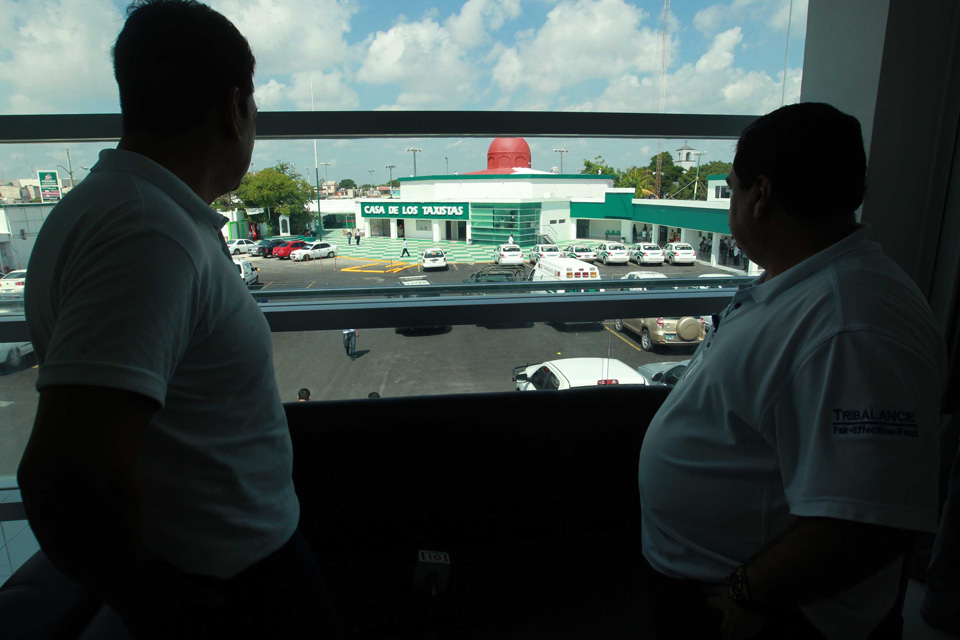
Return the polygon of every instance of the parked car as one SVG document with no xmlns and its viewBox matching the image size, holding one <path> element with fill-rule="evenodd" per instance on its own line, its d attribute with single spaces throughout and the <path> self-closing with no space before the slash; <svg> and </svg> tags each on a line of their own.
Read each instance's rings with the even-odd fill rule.
<svg viewBox="0 0 960 640">
<path fill-rule="evenodd" d="M 641 337 L 641 347 L 646 351 L 653 351 L 658 347 L 668 347 L 696 345 L 702 341 L 705 335 L 705 323 L 702 318 L 695 316 L 686 316 L 678 318 L 667 318 L 661 317 L 647 318 L 615 319 L 615 327 L 618 332 L 629 330 Z"/>
<path fill-rule="evenodd" d="M 668 243 L 663 249 L 665 260 L 672 265 L 681 263 L 688 264 L 694 264 L 696 260 L 696 252 L 691 245 L 684 243 Z"/>
<path fill-rule="evenodd" d="M 32 343 L 19 341 L 11 343 L 0 343 L 0 367 L 11 370 L 18 370 L 20 366 L 23 357 L 34 351 Z"/>
<path fill-rule="evenodd" d="M 294 261 L 300 261 L 309 259 L 326 258 L 335 257 L 337 252 L 337 246 L 324 241 L 320 241 L 308 244 L 301 248 L 291 251 L 290 255 L 290 259 Z"/>
<path fill-rule="evenodd" d="M 235 239 L 227 242 L 226 244 L 232 255 L 238 255 L 241 253 L 249 254 L 256 248 L 257 243 L 248 239 Z"/>
<path fill-rule="evenodd" d="M 294 241 L 289 241 L 274 248 L 273 251 L 273 256 L 279 259 L 289 258 L 291 253 L 296 250 L 304 247 L 307 243 L 301 240 Z"/>
<path fill-rule="evenodd" d="M 537 244 L 532 249 L 529 258 L 529 262 L 534 265 L 541 259 L 545 257 L 561 257 L 561 252 L 558 246 L 553 244 Z"/>
<path fill-rule="evenodd" d="M 262 241 L 256 245 L 252 252 L 253 255 L 258 255 L 267 258 L 273 257 L 273 249 L 284 244 L 287 241 L 273 239 L 271 240 L 267 239 Z"/>
<path fill-rule="evenodd" d="M 648 264 L 662 264 L 664 260 L 664 253 L 660 246 L 654 243 L 636 243 L 630 249 L 630 259 L 639 265 Z"/>
<path fill-rule="evenodd" d="M 498 264 L 523 264 L 523 253 L 520 247 L 514 244 L 502 244 L 497 247 L 494 253 L 494 262 Z"/>
<path fill-rule="evenodd" d="M 597 258 L 597 253 L 593 248 L 586 245 L 568 245 L 562 252 L 563 256 L 578 259 L 584 261 L 595 261 Z"/>
<path fill-rule="evenodd" d="M 628 280 L 660 279 L 667 279 L 666 275 L 660 272 L 652 271 L 632 271 L 621 277 L 621 279 Z M 631 291 L 646 290 L 646 287 L 637 287 L 635 288 L 630 288 Z"/>
<path fill-rule="evenodd" d="M 616 385 L 647 385 L 646 379 L 620 360 L 598 357 L 584 357 L 554 360 L 539 364 L 525 365 L 514 368 L 512 379 L 518 391 L 553 390 L 560 390 L 578 387 L 609 386 Z"/>
<path fill-rule="evenodd" d="M 441 269 L 449 269 L 444 251 L 439 248 L 431 248 L 423 251 L 421 258 L 421 268 L 426 269 L 438 268 Z"/>
<path fill-rule="evenodd" d="M 595 250 L 597 257 L 596 259 L 600 261 L 605 265 L 610 264 L 628 264 L 630 257 L 630 253 L 626 246 L 618 242 L 605 242 L 598 245 Z"/>
<path fill-rule="evenodd" d="M 27 272 L 26 268 L 21 270 L 14 270 L 0 278 L 0 293 L 5 294 L 22 294 L 24 290 L 25 286 Z"/>
<path fill-rule="evenodd" d="M 682 376 L 691 360 L 677 361 L 645 364 L 637 367 L 637 372 L 643 376 L 647 381 L 647 385 L 662 386 L 674 386 Z"/>
<path fill-rule="evenodd" d="M 238 258 L 234 258 L 233 260 L 238 269 L 239 273 L 246 285 L 259 284 L 259 269 L 253 266 L 249 260 Z"/>
</svg>

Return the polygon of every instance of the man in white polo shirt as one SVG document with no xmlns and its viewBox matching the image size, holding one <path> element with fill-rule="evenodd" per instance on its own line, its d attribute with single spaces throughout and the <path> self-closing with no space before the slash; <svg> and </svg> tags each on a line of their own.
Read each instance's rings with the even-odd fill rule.
<svg viewBox="0 0 960 640">
<path fill-rule="evenodd" d="M 33 249 L 25 311 L 40 365 L 38 415 L 18 473 L 26 513 L 43 550 L 60 570 L 102 594 L 138 638 L 270 637 L 339 637 L 316 559 L 297 530 L 300 506 L 292 483 L 292 447 L 273 367 L 271 333 L 264 316 L 238 277 L 220 230 L 226 220 L 208 206 L 218 196 L 236 188 L 249 166 L 255 137 L 254 57 L 245 38 L 227 18 L 197 2 L 162 0 L 135 4 L 114 47 L 114 64 L 121 97 L 123 135 L 116 150 L 104 150 L 89 176 L 59 203 L 46 220 Z"/>
<path fill-rule="evenodd" d="M 643 555 L 655 626 L 660 637 L 737 638 L 897 638 L 897 601 L 903 555 L 914 532 L 937 529 L 937 470 L 941 391 L 946 379 L 945 347 L 941 333 L 922 294 L 905 273 L 872 242 L 853 214 L 862 201 L 866 164 L 859 122 L 828 105 L 811 103 L 787 106 L 757 120 L 742 133 L 728 182 L 731 189 L 729 224 L 738 247 L 766 271 L 754 282 L 741 288 L 715 323 L 646 433 L 639 462 Z M 798 176 L 808 174 L 826 147 L 849 160 L 843 180 L 820 180 L 814 193 L 796 188 Z"/>
</svg>

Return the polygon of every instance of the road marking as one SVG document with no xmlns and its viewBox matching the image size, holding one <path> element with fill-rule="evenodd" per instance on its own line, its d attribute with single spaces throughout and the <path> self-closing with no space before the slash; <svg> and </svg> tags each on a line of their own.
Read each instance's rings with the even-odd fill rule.
<svg viewBox="0 0 960 640">
<path fill-rule="evenodd" d="M 638 347 L 614 330 L 605 324 L 604 325 L 604 329 L 610 332 L 618 338 L 620 339 L 631 347 L 638 351 L 642 351 L 642 348 Z"/>
</svg>

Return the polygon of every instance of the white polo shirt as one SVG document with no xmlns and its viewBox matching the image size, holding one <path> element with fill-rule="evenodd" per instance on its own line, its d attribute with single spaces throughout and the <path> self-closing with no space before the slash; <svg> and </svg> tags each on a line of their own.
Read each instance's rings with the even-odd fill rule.
<svg viewBox="0 0 960 640">
<path fill-rule="evenodd" d="M 265 318 L 236 271 L 219 229 L 226 222 L 170 171 L 138 153 L 105 149 L 88 177 L 55 207 L 41 229 L 29 263 L 30 282 L 26 290 L 26 316 L 40 365 L 37 390 L 64 385 L 96 385 L 136 392 L 161 404 L 143 438 L 138 459 L 144 545 L 159 558 L 187 572 L 229 578 L 278 549 L 290 538 L 299 520 L 299 505 L 292 483 L 292 447 L 274 372 L 271 334 Z"/>
<path fill-rule="evenodd" d="M 721 323 L 700 345 L 685 373 L 649 426 L 641 451 L 639 465 L 643 554 L 653 567 L 668 576 L 715 582 L 771 544 L 803 516 L 829 517 L 913 530 L 937 530 L 938 442 L 941 391 L 946 381 L 945 342 L 925 300 L 908 276 L 867 238 L 868 228 L 861 227 L 848 237 L 767 282 L 757 281 L 741 288 L 721 316 Z M 863 638 L 891 607 L 898 590 L 899 563 L 893 563 L 874 577 L 833 598 L 802 608 L 814 624 L 830 637 Z"/>
</svg>

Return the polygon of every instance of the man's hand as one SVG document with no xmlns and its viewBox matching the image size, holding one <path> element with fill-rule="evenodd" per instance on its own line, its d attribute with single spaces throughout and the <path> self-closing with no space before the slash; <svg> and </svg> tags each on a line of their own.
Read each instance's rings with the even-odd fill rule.
<svg viewBox="0 0 960 640">
<path fill-rule="evenodd" d="M 723 620 L 721 624 L 721 637 L 725 640 L 747 640 L 756 636 L 763 628 L 767 621 L 766 617 L 759 613 L 742 609 L 729 598 L 728 588 L 724 585 L 704 585 L 699 589 L 706 598 L 709 606 L 723 613 Z"/>
</svg>

